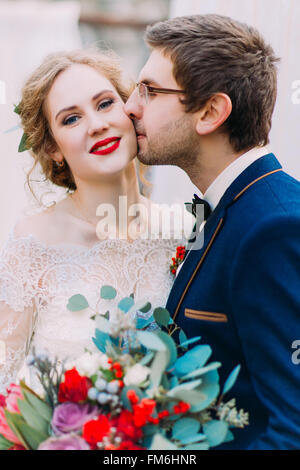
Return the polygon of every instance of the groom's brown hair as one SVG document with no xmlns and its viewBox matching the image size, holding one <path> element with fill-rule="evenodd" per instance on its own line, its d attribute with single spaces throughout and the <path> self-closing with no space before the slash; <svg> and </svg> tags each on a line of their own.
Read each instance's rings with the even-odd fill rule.
<svg viewBox="0 0 300 470">
<path fill-rule="evenodd" d="M 231 145 L 236 152 L 256 146 L 268 144 L 271 121 L 277 93 L 277 72 L 275 64 L 279 59 L 275 57 L 273 49 L 266 43 L 257 30 L 228 17 L 217 15 L 192 15 L 194 16 L 179 17 L 154 24 L 146 29 L 145 40 L 150 47 L 159 49 L 173 61 L 173 74 L 180 88 L 186 91 L 185 97 L 182 101 L 188 113 L 198 111 L 214 93 L 226 93 L 232 101 L 232 112 L 221 129 L 228 133 Z"/>
</svg>

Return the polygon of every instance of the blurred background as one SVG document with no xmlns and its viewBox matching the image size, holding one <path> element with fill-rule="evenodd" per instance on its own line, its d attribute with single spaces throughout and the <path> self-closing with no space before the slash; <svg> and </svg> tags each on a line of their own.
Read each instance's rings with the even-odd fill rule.
<svg viewBox="0 0 300 470">
<path fill-rule="evenodd" d="M 279 69 L 279 88 L 271 135 L 271 149 L 276 154 L 288 173 L 300 180 L 300 158 L 297 138 L 299 133 L 300 113 L 300 49 L 300 0 L 210 0 L 37 0 L 0 0 L 0 146 L 0 247 L 17 217 L 33 204 L 32 196 L 25 188 L 26 172 L 31 168 L 31 158 L 26 152 L 18 153 L 17 148 L 22 135 L 21 129 L 5 132 L 18 125 L 18 117 L 13 111 L 13 106 L 20 100 L 20 90 L 26 78 L 47 53 L 65 49 L 70 49 L 92 45 L 114 49 L 122 58 L 124 69 L 135 79 L 148 57 L 148 51 L 143 41 L 144 30 L 148 24 L 171 17 L 189 14 L 217 13 L 227 15 L 257 27 L 282 59 Z M 195 189 L 184 172 L 174 167 L 153 167 L 148 177 L 153 183 L 152 199 L 158 202 L 174 203 L 190 200 Z M 57 199 L 63 194 L 56 188 L 52 198 Z M 45 183 L 39 183 L 41 193 L 45 192 Z"/>
</svg>

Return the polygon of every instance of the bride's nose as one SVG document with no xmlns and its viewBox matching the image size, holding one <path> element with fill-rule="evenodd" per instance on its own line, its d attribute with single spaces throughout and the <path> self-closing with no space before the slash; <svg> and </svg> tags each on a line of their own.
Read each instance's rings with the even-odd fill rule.
<svg viewBox="0 0 300 470">
<path fill-rule="evenodd" d="M 88 135 L 93 136 L 94 134 L 101 133 L 109 128 L 109 124 L 106 118 L 102 116 L 98 113 L 90 116 L 89 115 L 88 122 Z"/>
</svg>

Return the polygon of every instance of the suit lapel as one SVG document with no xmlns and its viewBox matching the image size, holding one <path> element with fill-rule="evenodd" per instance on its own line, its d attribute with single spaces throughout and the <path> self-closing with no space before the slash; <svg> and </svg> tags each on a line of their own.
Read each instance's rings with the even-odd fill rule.
<svg viewBox="0 0 300 470">
<path fill-rule="evenodd" d="M 217 206 L 208 219 L 204 227 L 204 240 L 203 247 L 199 250 L 191 250 L 188 254 L 186 259 L 178 275 L 175 280 L 168 299 L 166 307 L 175 319 L 184 296 L 192 282 L 195 275 L 201 267 L 204 260 L 214 241 L 219 234 L 225 222 L 226 214 L 227 209 L 250 187 L 261 179 L 281 169 L 281 165 L 273 154 L 268 154 L 258 159 L 242 172 L 227 189 Z"/>
</svg>

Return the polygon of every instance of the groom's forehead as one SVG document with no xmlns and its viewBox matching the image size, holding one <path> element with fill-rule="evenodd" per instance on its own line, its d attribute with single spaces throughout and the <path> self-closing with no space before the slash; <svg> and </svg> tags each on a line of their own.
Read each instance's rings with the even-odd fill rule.
<svg viewBox="0 0 300 470">
<path fill-rule="evenodd" d="M 158 50 L 154 49 L 151 53 L 146 63 L 142 69 L 139 75 L 139 80 L 151 85 L 159 87 L 174 87 L 176 84 L 173 74 L 173 65 L 172 61 L 168 57 Z"/>
</svg>

